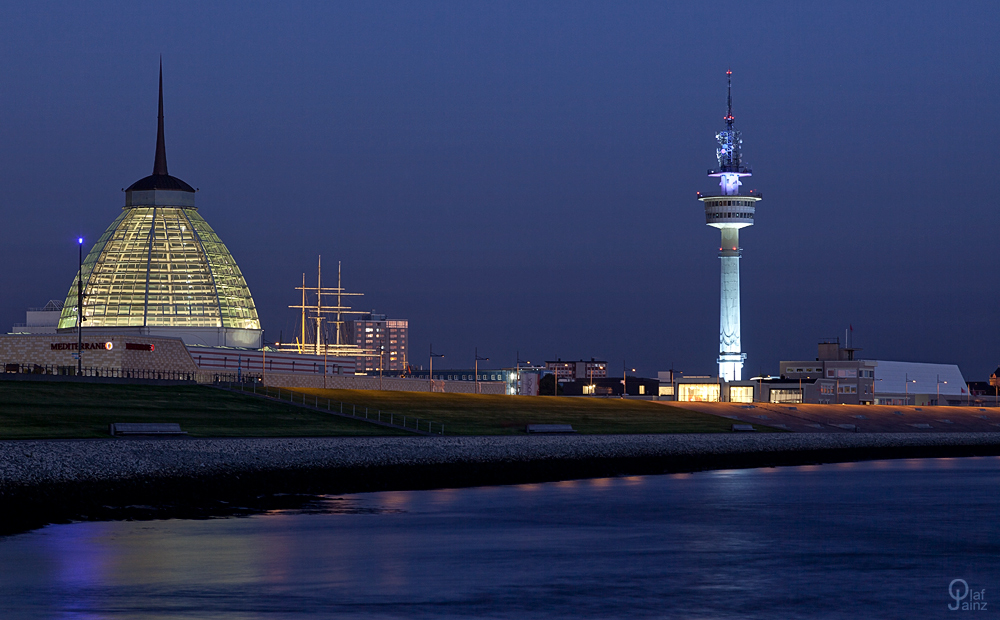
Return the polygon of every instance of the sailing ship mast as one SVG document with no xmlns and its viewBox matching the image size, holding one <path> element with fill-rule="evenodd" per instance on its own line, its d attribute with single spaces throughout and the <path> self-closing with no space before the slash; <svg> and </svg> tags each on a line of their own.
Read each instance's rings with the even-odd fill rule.
<svg viewBox="0 0 1000 620">
<path fill-rule="evenodd" d="M 317 267 L 317 287 L 307 287 L 304 273 L 301 286 L 295 289 L 301 291 L 301 304 L 288 307 L 301 310 L 301 338 L 294 347 L 300 353 L 306 353 L 310 348 L 317 355 L 324 354 L 357 357 L 365 357 L 378 355 L 374 350 L 363 349 L 355 345 L 343 343 L 341 337 L 342 326 L 344 322 L 344 315 L 356 315 L 367 314 L 343 305 L 343 296 L 360 296 L 364 293 L 347 292 L 343 287 L 341 264 L 338 260 L 338 283 L 336 287 L 322 287 L 322 263 L 319 255 Z M 336 344 L 329 344 L 323 336 L 323 322 L 334 323 L 336 331 Z M 324 305 L 324 297 L 336 296 L 336 305 Z M 315 294 L 315 304 L 308 303 L 308 298 Z M 307 330 L 308 322 L 315 322 L 313 329 Z M 327 315 L 333 315 L 335 320 L 327 322 Z"/>
</svg>

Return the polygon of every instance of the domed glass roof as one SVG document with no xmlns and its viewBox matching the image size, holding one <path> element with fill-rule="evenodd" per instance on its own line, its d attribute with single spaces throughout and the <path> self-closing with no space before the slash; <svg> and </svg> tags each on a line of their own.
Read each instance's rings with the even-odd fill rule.
<svg viewBox="0 0 1000 620">
<path fill-rule="evenodd" d="M 196 328 L 224 328 L 228 330 L 253 330 L 220 341 L 227 344 L 232 340 L 244 346 L 258 346 L 260 325 L 255 306 L 246 282 L 230 252 L 194 206 L 195 189 L 167 173 L 163 126 L 162 71 L 161 67 L 157 142 L 153 174 L 138 181 L 126 190 L 126 207 L 89 252 L 82 266 L 84 328 L 156 328 L 158 334 L 173 333 L 193 343 L 205 342 L 206 336 Z M 73 280 L 57 327 L 64 329 L 77 327 L 77 279 Z"/>
<path fill-rule="evenodd" d="M 108 228 L 87 256 L 83 266 L 84 298 L 84 327 L 219 327 L 259 330 L 260 324 L 254 303 L 244 278 L 229 251 L 209 225 L 194 208 L 156 206 L 127 208 Z M 75 279 L 69 290 L 58 328 L 76 328 L 77 283 Z"/>
</svg>

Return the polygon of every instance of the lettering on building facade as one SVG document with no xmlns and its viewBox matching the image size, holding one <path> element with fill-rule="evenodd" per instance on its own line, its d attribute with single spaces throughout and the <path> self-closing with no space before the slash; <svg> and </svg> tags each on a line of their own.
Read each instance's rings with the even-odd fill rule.
<svg viewBox="0 0 1000 620">
<path fill-rule="evenodd" d="M 79 343 L 75 342 L 63 343 L 51 343 L 51 350 L 77 350 L 79 345 L 84 350 L 113 350 L 113 342 L 107 341 L 109 342 L 87 342 Z"/>
</svg>

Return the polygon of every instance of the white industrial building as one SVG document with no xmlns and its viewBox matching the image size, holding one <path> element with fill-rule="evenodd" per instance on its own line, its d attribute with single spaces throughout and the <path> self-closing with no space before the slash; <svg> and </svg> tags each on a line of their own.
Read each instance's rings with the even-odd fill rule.
<svg viewBox="0 0 1000 620">
<path fill-rule="evenodd" d="M 815 360 L 782 361 L 778 375 L 731 382 L 719 377 L 680 377 L 672 373 L 661 373 L 660 395 L 680 401 L 727 402 L 744 402 L 904 405 L 959 405 L 972 404 L 970 389 L 957 365 L 883 360 L 854 359 L 858 349 L 842 347 L 838 340 L 819 343 L 818 356 Z"/>
</svg>

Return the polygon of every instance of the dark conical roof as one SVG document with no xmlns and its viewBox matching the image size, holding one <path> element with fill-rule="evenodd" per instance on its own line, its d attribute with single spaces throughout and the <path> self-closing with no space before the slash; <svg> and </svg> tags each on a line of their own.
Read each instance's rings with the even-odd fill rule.
<svg viewBox="0 0 1000 620">
<path fill-rule="evenodd" d="M 137 181 L 127 188 L 126 191 L 169 190 L 190 192 L 194 193 L 195 189 L 185 182 L 168 174 L 165 147 L 163 108 L 162 60 L 161 58 L 159 72 L 159 93 L 157 137 L 154 161 L 153 174 Z"/>
<path fill-rule="evenodd" d="M 150 175 L 139 180 L 128 187 L 126 191 L 168 190 L 177 191 L 182 191 L 194 193 L 195 189 L 181 179 L 168 175 Z"/>
</svg>

